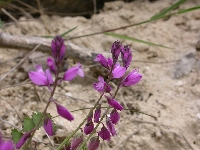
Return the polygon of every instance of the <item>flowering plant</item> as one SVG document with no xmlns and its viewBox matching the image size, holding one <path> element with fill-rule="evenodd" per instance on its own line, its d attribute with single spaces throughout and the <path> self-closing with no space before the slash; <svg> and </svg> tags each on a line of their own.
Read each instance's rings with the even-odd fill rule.
<svg viewBox="0 0 200 150">
<path fill-rule="evenodd" d="M 124 108 L 118 101 L 116 96 L 120 88 L 127 87 L 137 84 L 142 78 L 142 76 L 139 72 L 139 69 L 133 70 L 125 75 L 130 65 L 132 59 L 132 55 L 130 47 L 124 46 L 118 41 L 117 41 L 112 44 L 111 50 L 112 58 L 107 58 L 101 54 L 97 55 L 94 61 L 98 63 L 103 67 L 107 69 L 108 75 L 106 79 L 101 76 L 98 77 L 98 82 L 94 83 L 93 87 L 100 95 L 99 99 L 96 102 L 80 125 L 58 146 L 56 150 L 59 150 L 63 148 L 73 150 L 79 148 L 83 149 L 87 147 L 88 150 L 97 150 L 100 144 L 100 139 L 110 141 L 113 136 L 117 135 L 115 127 L 120 119 L 120 113 Z M 47 113 L 49 104 L 54 103 L 58 114 L 69 121 L 73 121 L 75 119 L 68 109 L 61 105 L 54 99 L 54 95 L 56 88 L 61 82 L 65 81 L 69 81 L 73 80 L 77 75 L 84 78 L 84 72 L 80 63 L 73 67 L 65 71 L 64 75 L 60 76 L 60 72 L 66 51 L 66 47 L 64 43 L 64 39 L 60 36 L 56 36 L 53 40 L 51 45 L 52 57 L 49 57 L 47 60 L 48 69 L 44 71 L 41 65 L 36 65 L 36 70 L 28 73 L 29 77 L 33 84 L 47 87 L 50 93 L 49 100 L 46 105 L 43 112 L 39 112 L 33 113 L 32 117 L 24 117 L 23 128 L 22 130 L 13 129 L 12 132 L 13 141 L 5 141 L 0 137 L 0 149 L 5 148 L 9 150 L 18 149 L 23 146 L 23 149 L 27 149 L 33 146 L 32 142 L 32 138 L 38 129 L 43 126 L 44 130 L 49 136 L 53 136 L 55 134 L 54 123 L 53 119 L 49 113 Z M 110 84 L 110 82 L 114 79 L 118 79 L 118 84 L 117 88 L 115 92 Z M 104 97 L 107 101 L 107 108 L 103 113 L 102 108 L 102 102 L 101 102 Z M 119 59 L 121 55 L 121 64 Z M 106 120 L 104 125 L 103 120 Z M 99 128 L 97 128 L 101 125 L 100 131 Z M 81 131 L 78 133 L 76 132 Z"/>
</svg>

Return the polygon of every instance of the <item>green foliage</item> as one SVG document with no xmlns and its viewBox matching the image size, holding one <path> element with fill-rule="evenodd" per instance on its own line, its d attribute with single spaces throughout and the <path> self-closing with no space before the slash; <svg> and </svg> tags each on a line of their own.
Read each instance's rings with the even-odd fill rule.
<svg viewBox="0 0 200 150">
<path fill-rule="evenodd" d="M 22 125 L 23 127 L 23 131 L 26 132 L 30 132 L 35 126 L 35 125 L 32 119 L 28 116 L 26 117 L 25 117 Z"/>
<path fill-rule="evenodd" d="M 37 112 L 32 114 L 32 120 L 35 126 L 37 126 L 38 125 L 38 130 L 42 125 L 43 124 L 43 121 L 41 121 L 41 123 L 39 124 L 40 119 L 42 117 L 42 113 L 41 112 Z M 38 124 L 39 124 L 39 125 Z"/>
<path fill-rule="evenodd" d="M 156 46 L 165 48 L 172 49 L 172 48 L 162 45 L 153 43 L 151 42 L 145 41 L 138 39 L 130 37 L 127 36 L 114 33 L 104 33 L 107 35 L 115 37 L 126 40 L 131 40 L 132 41 L 141 43 L 146 44 L 152 46 Z"/>
<path fill-rule="evenodd" d="M 22 136 L 22 132 L 17 130 L 18 129 L 14 129 L 11 131 L 12 139 L 13 140 L 15 144 L 19 141 Z"/>
<path fill-rule="evenodd" d="M 0 28 L 4 29 L 4 23 L 0 18 Z"/>
</svg>

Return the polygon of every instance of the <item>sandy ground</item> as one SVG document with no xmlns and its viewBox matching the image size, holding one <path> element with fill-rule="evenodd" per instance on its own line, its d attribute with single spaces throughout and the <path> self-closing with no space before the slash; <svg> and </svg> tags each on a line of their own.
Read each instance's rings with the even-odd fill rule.
<svg viewBox="0 0 200 150">
<path fill-rule="evenodd" d="M 133 51 L 133 61 L 130 67 L 130 71 L 138 67 L 143 76 L 143 80 L 137 85 L 133 87 L 121 89 L 116 99 L 130 108 L 137 108 L 144 112 L 157 117 L 157 120 L 146 115 L 140 114 L 132 114 L 126 110 L 121 112 L 121 119 L 116 127 L 117 131 L 117 136 L 113 137 L 110 143 L 106 142 L 102 142 L 101 146 L 103 150 L 115 149 L 140 150 L 187 150 L 192 149 L 196 150 L 200 149 L 200 80 L 198 72 L 199 64 L 198 60 L 199 52 L 195 48 L 197 41 L 200 40 L 200 11 L 199 10 L 179 15 L 138 26 L 116 31 L 117 33 L 167 46 L 174 49 L 169 49 L 144 45 L 130 41 L 120 41 L 125 45 L 130 45 Z M 143 21 L 149 18 L 172 4 L 174 0 L 164 1 L 159 0 L 153 3 L 146 0 L 140 0 L 129 3 L 119 1 L 107 3 L 100 14 L 93 15 L 91 19 L 87 19 L 82 17 L 74 17 L 44 16 L 32 21 L 28 21 L 24 18 L 20 18 L 19 23 L 8 26 L 5 30 L 8 33 L 19 35 L 27 35 L 40 36 L 60 34 L 72 28 L 77 26 L 77 29 L 70 33 L 70 36 L 86 34 Z M 31 115 L 35 110 L 43 111 L 49 94 L 46 88 L 40 87 L 35 87 L 31 84 L 22 84 L 28 82 L 28 76 L 23 67 L 20 67 L 13 72 L 0 83 L 0 117 L 15 126 L 21 128 L 21 120 L 26 114 Z M 86 72 L 86 78 L 78 78 L 71 82 L 65 82 L 57 89 L 55 97 L 57 101 L 64 105 L 70 110 L 74 110 L 86 107 L 91 107 L 100 95 L 91 86 L 98 74 L 89 66 L 83 66 Z M 95 51 L 109 51 L 112 43 L 118 39 L 101 34 L 94 36 L 75 39 L 70 41 L 80 46 L 85 47 Z M 22 49 L 0 48 L 0 75 L 2 76 L 6 73 L 20 61 L 27 52 Z M 74 112 L 75 121 L 69 122 L 58 116 L 55 120 L 59 127 L 56 135 L 51 140 L 57 143 L 74 130 L 86 115 L 89 110 Z M 6 123 L 0 122 L 0 131 L 8 137 L 13 127 Z M 180 9 L 192 7 L 200 4 L 199 0 L 190 0 L 183 4 Z M 36 137 L 46 143 L 50 143 L 48 139 L 45 135 L 43 129 L 37 132 Z M 53 116 L 57 115 L 55 107 L 52 103 L 48 110 Z M 38 149 L 49 149 L 46 145 L 40 144 Z M 38 63 L 37 59 L 33 59 L 32 65 Z M 35 52 L 34 56 L 41 55 L 39 52 Z M 68 66 L 73 66 L 72 59 Z M 36 97 L 36 90 L 40 98 Z M 185 57 L 186 54 L 192 54 Z M 46 56 L 49 54 L 41 54 Z"/>
</svg>

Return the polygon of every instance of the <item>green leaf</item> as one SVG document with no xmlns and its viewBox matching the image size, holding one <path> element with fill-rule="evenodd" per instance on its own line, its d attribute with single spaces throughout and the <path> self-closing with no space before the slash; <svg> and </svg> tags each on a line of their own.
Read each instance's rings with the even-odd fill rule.
<svg viewBox="0 0 200 150">
<path fill-rule="evenodd" d="M 34 123 L 31 118 L 27 116 L 27 117 L 24 118 L 23 125 L 23 131 L 25 132 L 29 132 L 35 127 Z"/>
<path fill-rule="evenodd" d="M 188 0 L 179 0 L 179 1 L 166 9 L 159 13 L 151 17 L 151 20 L 156 20 L 163 17 L 164 16 L 169 12 L 173 10 L 183 3 L 187 1 Z"/>
<path fill-rule="evenodd" d="M 61 34 L 62 38 L 63 37 L 67 34 L 71 32 L 77 28 L 77 26 Z"/>
<path fill-rule="evenodd" d="M 13 129 L 11 130 L 12 140 L 13 140 L 15 144 L 19 141 L 22 136 L 23 135 L 21 131 L 18 131 L 17 129 Z"/>
<path fill-rule="evenodd" d="M 42 117 L 42 113 L 40 112 L 35 112 L 37 113 L 33 113 L 32 116 L 32 120 L 35 126 L 37 126 L 39 122 L 41 117 Z M 43 122 L 43 119 L 38 127 L 38 129 L 42 126 Z"/>
<path fill-rule="evenodd" d="M 179 10 L 177 13 L 180 14 L 185 13 L 199 9 L 200 9 L 200 5 L 186 9 Z"/>
<path fill-rule="evenodd" d="M 153 43 L 151 42 L 145 41 L 138 39 L 130 37 L 127 36 L 114 33 L 105 33 L 103 34 L 111 36 L 126 40 L 131 40 L 132 41 L 141 43 L 146 44 L 152 46 L 156 46 L 165 48 L 172 49 L 172 48 L 162 45 Z"/>
<path fill-rule="evenodd" d="M 3 29 L 4 29 L 4 23 L 0 18 L 0 28 Z"/>
</svg>

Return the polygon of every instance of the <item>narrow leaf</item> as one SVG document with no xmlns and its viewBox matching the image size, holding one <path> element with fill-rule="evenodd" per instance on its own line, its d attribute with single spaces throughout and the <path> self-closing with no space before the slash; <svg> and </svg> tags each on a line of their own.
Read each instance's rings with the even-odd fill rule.
<svg viewBox="0 0 200 150">
<path fill-rule="evenodd" d="M 188 0 L 179 0 L 179 1 L 166 9 L 155 15 L 151 17 L 151 20 L 155 20 L 163 17 L 164 15 L 173 10 L 183 3 L 187 1 Z"/>
<path fill-rule="evenodd" d="M 24 118 L 23 125 L 23 131 L 26 132 L 30 132 L 35 126 L 32 120 L 33 119 L 29 119 L 31 118 L 27 116 L 27 117 Z"/>
<path fill-rule="evenodd" d="M 11 133 L 12 137 L 12 141 L 13 140 L 15 144 L 19 141 L 22 136 L 22 132 L 17 130 L 18 129 L 12 129 Z"/>
<path fill-rule="evenodd" d="M 132 41 L 141 43 L 146 44 L 152 46 L 156 46 L 170 49 L 174 49 L 163 45 L 157 44 L 151 42 L 145 41 L 138 39 L 130 37 L 127 36 L 114 33 L 105 33 L 103 34 L 111 36 L 126 40 L 131 40 Z"/>
<path fill-rule="evenodd" d="M 200 9 L 200 5 L 186 9 L 179 10 L 177 13 L 180 14 L 185 13 L 199 9 Z"/>
<path fill-rule="evenodd" d="M 63 37 L 67 34 L 71 32 L 77 28 L 77 26 L 61 34 L 62 38 Z"/>
</svg>

